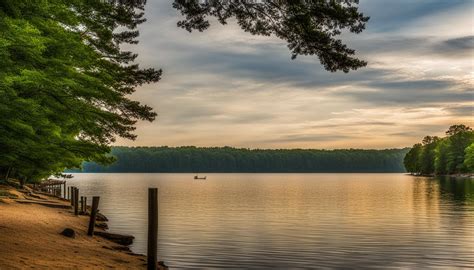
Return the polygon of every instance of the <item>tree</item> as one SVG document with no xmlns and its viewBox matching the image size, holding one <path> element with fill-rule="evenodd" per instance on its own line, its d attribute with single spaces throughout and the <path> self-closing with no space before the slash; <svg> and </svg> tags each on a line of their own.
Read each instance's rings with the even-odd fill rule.
<svg viewBox="0 0 474 270">
<path fill-rule="evenodd" d="M 451 136 L 455 135 L 462 132 L 468 132 L 473 130 L 469 127 L 463 124 L 457 124 L 459 125 L 454 125 L 450 126 L 448 130 L 446 131 L 446 135 Z"/>
<path fill-rule="evenodd" d="M 284 149 L 277 150 L 265 149 L 242 149 L 227 147 L 189 147 L 113 147 L 111 153 L 117 158 L 116 162 L 107 167 L 91 162 L 84 163 L 84 171 L 89 172 L 191 172 L 195 173 L 204 172 L 400 172 L 404 171 L 403 164 L 403 158 L 409 149 L 363 150 L 352 149 L 346 150 Z"/>
<path fill-rule="evenodd" d="M 14 171 L 17 176 L 32 178 L 41 178 L 69 167 L 78 167 L 84 159 L 105 163 L 111 162 L 109 145 L 118 136 L 133 139 L 136 120 L 153 120 L 156 115 L 151 108 L 128 98 L 138 85 L 159 81 L 161 70 L 141 69 L 133 62 L 137 55 L 121 49 L 120 45 L 126 43 L 134 44 L 138 35 L 137 25 L 143 22 L 143 3 L 124 6 L 112 1 L 50 0 L 46 1 L 37 0 L 27 1 L 5 0 L 0 2 L 0 116 L 0 147 L 2 151 L 0 158 L 0 171 Z"/>
<path fill-rule="evenodd" d="M 464 166 L 466 168 L 467 172 L 474 173 L 474 143 L 472 143 L 465 149 Z"/>
<path fill-rule="evenodd" d="M 417 144 L 409 151 L 405 157 L 404 162 L 407 171 L 425 174 L 433 174 L 443 175 L 460 173 L 472 171 L 472 165 L 471 154 L 472 148 L 467 148 L 474 143 L 474 133 L 470 127 L 461 124 L 452 126 L 446 131 L 447 137 L 441 139 L 435 136 L 427 136 L 422 140 L 422 144 Z"/>
<path fill-rule="evenodd" d="M 404 161 L 404 165 L 407 171 L 411 173 L 419 173 L 421 172 L 421 168 L 420 155 L 423 149 L 423 148 L 422 144 L 418 143 L 416 144 L 415 144 L 405 156 Z"/>
<path fill-rule="evenodd" d="M 466 171 L 464 164 L 465 149 L 474 142 L 474 133 L 470 127 L 463 125 L 452 125 L 446 133 L 448 135 L 450 135 L 449 139 L 450 141 L 449 146 L 447 149 L 447 162 L 446 166 L 447 173 L 451 174 L 456 173 L 461 173 Z"/>
<path fill-rule="evenodd" d="M 419 160 L 420 158 L 420 170 L 422 174 L 431 174 L 435 173 L 435 151 L 439 138 L 436 136 L 426 136 L 422 141 L 423 146 L 420 155 Z"/>
<path fill-rule="evenodd" d="M 441 139 L 438 143 L 435 150 L 435 173 L 438 175 L 444 175 L 448 174 L 447 165 L 447 156 L 448 150 L 450 146 L 450 142 L 449 137 L 448 137 Z"/>
<path fill-rule="evenodd" d="M 178 26 L 190 31 L 195 30 L 202 31 L 210 27 L 208 17 L 214 17 L 222 24 L 226 24 L 230 19 L 234 19 L 243 30 L 253 35 L 274 36 L 286 41 L 291 52 L 293 59 L 300 55 L 316 55 L 325 69 L 334 72 L 340 70 L 344 72 L 366 66 L 366 62 L 353 57 L 355 51 L 347 47 L 341 40 L 336 38 L 344 30 L 354 33 L 360 33 L 365 29 L 365 25 L 369 18 L 358 11 L 358 1 L 350 0 L 335 1 L 337 0 L 299 1 L 249 1 L 245 0 L 223 1 L 201 1 L 175 0 L 173 5 L 185 18 L 178 22 Z"/>
</svg>

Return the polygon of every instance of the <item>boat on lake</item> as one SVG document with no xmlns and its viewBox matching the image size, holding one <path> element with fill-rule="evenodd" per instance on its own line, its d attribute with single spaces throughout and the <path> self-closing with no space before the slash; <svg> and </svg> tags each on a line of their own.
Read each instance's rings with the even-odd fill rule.
<svg viewBox="0 0 474 270">
<path fill-rule="evenodd" d="M 207 176 L 201 177 L 200 177 L 197 175 L 195 175 L 194 178 L 196 180 L 206 180 Z"/>
</svg>

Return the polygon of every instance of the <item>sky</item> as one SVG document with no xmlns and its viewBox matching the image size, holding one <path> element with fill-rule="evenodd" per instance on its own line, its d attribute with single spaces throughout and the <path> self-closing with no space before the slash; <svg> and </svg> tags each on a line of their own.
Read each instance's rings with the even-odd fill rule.
<svg viewBox="0 0 474 270">
<path fill-rule="evenodd" d="M 250 148 L 320 148 L 324 149 L 355 148 L 381 149 L 406 147 L 418 142 L 426 135 L 443 136 L 449 125 L 461 123 L 474 127 L 474 0 L 419 0 L 360 0 L 359 9 L 371 18 L 362 34 L 345 34 L 340 38 L 355 51 L 358 58 L 368 61 L 368 66 L 347 74 L 342 72 L 332 73 L 323 69 L 317 57 L 301 56 L 293 61 L 285 42 L 274 37 L 253 36 L 244 32 L 231 21 L 226 27 L 214 22 L 206 32 L 190 32 L 175 26 L 182 16 L 171 6 L 172 0 L 149 0 L 145 9 L 146 22 L 140 26 L 139 44 L 127 48 L 139 54 L 137 61 L 141 67 L 163 68 L 162 81 L 140 87 L 132 98 L 153 107 L 159 115 L 154 122 L 138 122 L 136 133 L 139 137 L 134 141 L 119 139 L 115 145 L 140 146 L 226 146 Z"/>
</svg>

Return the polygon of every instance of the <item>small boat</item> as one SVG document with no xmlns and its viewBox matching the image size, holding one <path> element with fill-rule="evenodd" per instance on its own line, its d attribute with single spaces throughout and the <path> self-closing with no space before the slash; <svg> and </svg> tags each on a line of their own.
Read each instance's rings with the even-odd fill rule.
<svg viewBox="0 0 474 270">
<path fill-rule="evenodd" d="M 200 177 L 197 175 L 195 175 L 194 178 L 196 180 L 206 180 L 207 176 L 201 177 Z"/>
</svg>

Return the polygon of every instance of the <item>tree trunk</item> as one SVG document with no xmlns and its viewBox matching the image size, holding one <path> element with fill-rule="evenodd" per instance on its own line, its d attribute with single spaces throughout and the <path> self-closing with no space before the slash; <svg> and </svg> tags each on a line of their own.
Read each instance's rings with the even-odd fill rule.
<svg viewBox="0 0 474 270">
<path fill-rule="evenodd" d="M 9 176 L 11 171 L 11 167 L 9 166 L 7 169 L 7 171 L 5 177 L 5 181 L 8 181 Z"/>
</svg>

